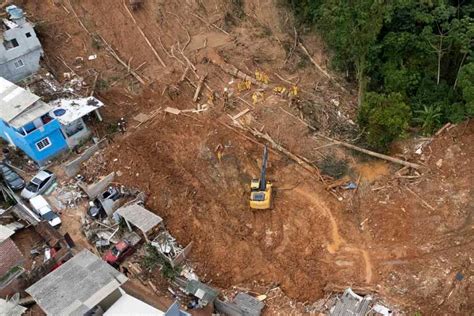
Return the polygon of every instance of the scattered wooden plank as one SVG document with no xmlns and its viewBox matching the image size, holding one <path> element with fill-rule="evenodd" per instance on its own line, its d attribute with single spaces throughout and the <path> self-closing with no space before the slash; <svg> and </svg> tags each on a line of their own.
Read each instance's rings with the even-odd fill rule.
<svg viewBox="0 0 474 316">
<path fill-rule="evenodd" d="M 206 25 L 211 26 L 225 34 L 229 36 L 232 36 L 229 33 L 224 30 L 213 23 L 211 23 L 207 21 L 202 17 L 195 13 L 191 12 L 191 15 L 195 16 L 197 18 L 206 24 Z"/>
<path fill-rule="evenodd" d="M 152 289 L 155 293 L 158 293 L 157 287 L 149 280 L 148 279 L 148 283 Z"/>
<path fill-rule="evenodd" d="M 193 97 L 193 101 L 196 102 L 198 101 L 200 93 L 202 89 L 202 87 L 207 76 L 207 74 L 206 74 L 202 76 L 201 76 L 198 83 L 197 87 L 195 91 L 195 93 Z"/>
<path fill-rule="evenodd" d="M 240 112 L 234 116 L 231 116 L 231 119 L 235 121 L 236 120 L 238 119 L 249 112 L 250 110 L 251 109 L 247 108 L 246 109 Z"/>
<path fill-rule="evenodd" d="M 406 187 L 407 190 L 416 197 L 417 197 L 424 206 L 433 211 L 435 211 L 435 208 L 433 207 L 429 204 L 416 193 L 410 189 L 411 188 Z"/>
<path fill-rule="evenodd" d="M 170 113 L 175 115 L 179 115 L 182 111 L 176 108 L 170 107 L 166 107 L 164 110 L 165 112 Z"/>
</svg>

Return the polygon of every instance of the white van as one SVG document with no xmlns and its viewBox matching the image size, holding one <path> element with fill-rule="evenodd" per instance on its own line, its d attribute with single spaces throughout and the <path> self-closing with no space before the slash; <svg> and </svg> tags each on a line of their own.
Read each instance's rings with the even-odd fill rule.
<svg viewBox="0 0 474 316">
<path fill-rule="evenodd" d="M 61 224 L 61 220 L 59 216 L 55 213 L 52 211 L 51 207 L 47 201 L 46 201 L 42 195 L 37 195 L 39 196 L 34 197 L 29 200 L 32 208 L 34 212 L 38 214 L 43 220 L 48 221 L 48 222 L 51 226 L 56 228 L 60 226 Z"/>
</svg>

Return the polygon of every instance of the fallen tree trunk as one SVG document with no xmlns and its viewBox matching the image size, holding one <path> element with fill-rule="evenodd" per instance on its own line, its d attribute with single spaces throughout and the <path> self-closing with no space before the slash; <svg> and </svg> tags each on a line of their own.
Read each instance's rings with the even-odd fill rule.
<svg viewBox="0 0 474 316">
<path fill-rule="evenodd" d="M 340 145 L 344 147 L 364 153 L 371 156 L 405 166 L 419 170 L 425 168 L 424 166 L 406 161 L 386 155 L 371 151 L 357 146 L 328 137 L 319 133 L 314 134 L 332 142 L 335 144 Z M 313 131 L 317 131 L 317 129 L 304 121 L 293 114 L 281 108 L 281 110 L 288 114 L 302 123 Z"/>
<path fill-rule="evenodd" d="M 318 179 L 325 184 L 325 181 L 322 176 L 318 168 L 311 164 L 311 162 L 306 158 L 293 153 L 279 144 L 274 140 L 272 139 L 270 135 L 263 133 L 255 129 L 249 127 L 245 127 L 239 124 L 234 121 L 234 125 L 240 129 L 249 132 L 253 135 L 257 137 L 265 140 L 271 143 L 272 147 L 300 165 L 305 169 L 310 172 L 317 176 Z"/>
<path fill-rule="evenodd" d="M 310 60 L 311 62 L 318 70 L 320 72 L 330 80 L 334 82 L 337 87 L 346 92 L 348 91 L 342 86 L 327 72 L 315 61 L 305 46 L 300 42 L 299 41 L 299 46 L 301 49 L 307 56 Z"/>
<path fill-rule="evenodd" d="M 356 151 L 361 152 L 374 157 L 392 162 L 398 164 L 412 168 L 418 170 L 426 167 L 423 166 L 415 163 L 413 163 L 396 158 L 386 155 L 375 152 L 347 143 L 329 138 L 318 134 L 318 135 L 323 137 L 333 142 L 342 146 Z"/>
<path fill-rule="evenodd" d="M 124 0 L 123 3 L 123 5 L 125 9 L 128 13 L 134 23 L 147 44 L 150 48 L 155 56 L 162 66 L 166 68 L 167 66 L 159 55 L 157 51 L 151 43 L 147 36 L 146 35 L 138 24 L 132 13 L 128 8 Z"/>
</svg>

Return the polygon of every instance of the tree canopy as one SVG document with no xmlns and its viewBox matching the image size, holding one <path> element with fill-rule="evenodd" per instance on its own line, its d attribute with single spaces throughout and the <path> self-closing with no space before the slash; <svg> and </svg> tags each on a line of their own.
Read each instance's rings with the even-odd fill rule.
<svg viewBox="0 0 474 316">
<path fill-rule="evenodd" d="M 337 0 L 288 0 L 302 22 L 311 25 L 315 31 L 320 33 L 333 53 L 332 65 L 336 69 L 349 73 L 349 78 L 359 85 L 359 104 L 361 113 L 360 117 L 365 117 L 368 106 L 380 107 L 380 102 L 374 102 L 377 93 L 381 99 L 398 99 L 395 103 L 404 109 L 408 107 L 411 118 L 409 124 L 420 128 L 423 133 L 430 133 L 446 122 L 457 122 L 474 115 L 474 2 L 458 0 L 353 0 L 349 1 Z M 372 140 L 375 147 L 380 147 L 380 143 L 367 133 L 367 140 Z M 392 132 L 386 132 L 391 135 L 379 138 L 393 141 Z M 360 121 L 361 125 L 372 124 L 365 119 Z M 403 129 L 409 126 L 401 121 Z M 404 134 L 402 129 L 398 136 Z"/>
</svg>

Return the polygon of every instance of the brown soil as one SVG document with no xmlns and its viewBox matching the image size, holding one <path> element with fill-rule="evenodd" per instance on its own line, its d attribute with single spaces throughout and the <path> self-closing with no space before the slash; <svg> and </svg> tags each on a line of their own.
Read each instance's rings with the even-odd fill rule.
<svg viewBox="0 0 474 316">
<path fill-rule="evenodd" d="M 424 161 L 430 169 L 417 178 L 400 178 L 395 175 L 396 167 L 375 161 L 365 162 L 334 146 L 321 148 L 328 143 L 315 138 L 296 116 L 301 115 L 324 133 L 344 138 L 356 131 L 350 120 L 355 115 L 354 94 L 340 89 L 318 73 L 298 49 L 290 55 L 293 39 L 293 23 L 290 14 L 275 1 L 245 1 L 243 19 L 227 17 L 226 12 L 238 12 L 226 1 L 145 1 L 145 7 L 133 15 L 168 66 L 162 68 L 120 1 L 71 1 L 74 9 L 90 32 L 102 35 L 132 68 L 147 63 L 139 72 L 148 83 L 143 87 L 130 77 L 121 80 L 113 87 L 104 87 L 97 95 L 107 104 L 104 112 L 105 123 L 95 126 L 101 135 L 109 132 L 107 125 L 113 126 L 119 117 L 125 117 L 129 123 L 128 133 L 111 138 L 112 142 L 102 154 L 107 163 L 99 168 L 92 163 L 87 164 L 83 174 L 90 176 L 120 170 L 119 182 L 144 190 L 148 195 L 148 207 L 164 218 L 167 226 L 182 245 L 194 240 L 191 260 L 201 278 L 220 288 L 240 286 L 252 289 L 271 288 L 278 284 L 290 299 L 300 302 L 311 302 L 323 297 L 326 285 L 369 287 L 390 303 L 407 312 L 421 311 L 425 314 L 466 315 L 473 309 L 472 264 L 469 256 L 473 250 L 471 214 L 474 208 L 472 198 L 474 122 L 464 123 L 434 139 L 424 150 Z M 230 122 L 227 114 L 234 115 L 249 106 L 231 96 L 234 105 L 224 110 L 222 96 L 225 87 L 249 103 L 254 90 L 238 92 L 235 80 L 205 59 L 216 54 L 251 75 L 258 69 L 269 74 L 272 83 L 289 86 L 274 74 L 295 82 L 299 80 L 300 102 L 288 106 L 288 100 L 265 91 L 265 100 L 255 105 L 251 112 L 242 118 L 242 123 L 264 131 L 290 151 L 316 162 L 325 157 L 340 157 L 350 162 L 353 181 L 360 180 L 358 190 L 335 192 L 343 201 L 338 201 L 315 176 L 275 150 L 271 152 L 268 173 L 276 188 L 275 208 L 270 211 L 253 211 L 248 208 L 249 181 L 258 175 L 263 147 L 250 136 L 240 134 L 222 124 Z M 62 56 L 68 64 L 73 64 L 75 57 L 96 53 L 99 57 L 74 70 L 90 83 L 94 80 L 86 69 L 95 68 L 106 86 L 127 74 L 124 70 L 103 48 L 97 47 L 75 18 L 68 1 L 63 1 L 65 7 L 38 0 L 20 1 L 39 23 L 49 67 L 59 76 L 68 69 L 55 56 Z M 159 112 L 152 120 L 140 125 L 132 119 L 138 113 L 148 114 L 168 106 L 184 109 L 196 108 L 191 99 L 195 89 L 186 82 L 177 83 L 185 68 L 179 49 L 188 41 L 187 30 L 191 36 L 184 53 L 196 66 L 199 75 L 208 74 L 207 84 L 218 94 L 209 110 L 201 114 L 172 115 Z M 325 66 L 328 58 L 323 45 L 314 35 L 303 35 L 304 42 L 318 63 Z M 192 13 L 198 14 L 232 35 L 227 35 L 197 18 Z M 304 309 L 291 305 L 287 312 L 303 313 Z M 218 145 L 225 147 L 220 161 L 215 152 Z M 268 301 L 272 312 L 283 301 Z M 455 281 L 454 276 L 459 271 L 463 276 L 463 281 Z M 197 79 L 189 72 L 187 77 L 196 85 Z M 201 105 L 208 99 L 204 90 Z M 439 159 L 443 159 L 441 168 L 436 167 Z M 170 57 L 172 45 L 176 58 Z M 167 52 L 161 49 L 160 38 Z"/>
</svg>

